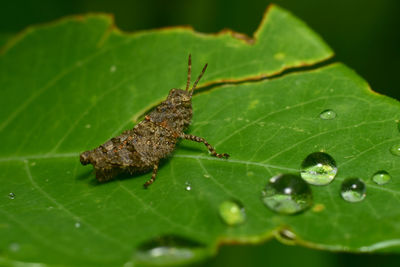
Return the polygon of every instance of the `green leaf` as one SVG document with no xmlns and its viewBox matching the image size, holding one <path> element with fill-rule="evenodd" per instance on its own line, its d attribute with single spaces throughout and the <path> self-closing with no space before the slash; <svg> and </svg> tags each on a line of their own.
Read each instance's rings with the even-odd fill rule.
<svg viewBox="0 0 400 267">
<path fill-rule="evenodd" d="M 390 154 L 390 148 L 400 141 L 397 125 L 399 102 L 371 92 L 366 83 L 351 70 L 339 63 L 260 80 L 293 68 L 313 65 L 331 57 L 332 53 L 328 46 L 303 23 L 282 9 L 272 5 L 253 38 L 227 31 L 214 35 L 201 34 L 186 28 L 174 28 L 129 34 L 118 32 L 108 16 L 96 15 L 69 18 L 44 26 L 30 28 L 6 45 L 0 57 L 0 83 L 1 89 L 0 137 L 2 141 L 0 153 L 0 254 L 5 262 L 19 261 L 71 265 L 121 265 L 127 262 L 148 262 L 150 253 L 154 264 L 185 262 L 201 259 L 215 253 L 218 244 L 228 242 L 259 242 L 276 235 L 281 241 L 332 250 L 365 251 L 385 250 L 399 252 L 400 239 L 399 218 L 399 157 Z M 257 81 L 211 87 L 196 94 L 193 99 L 193 121 L 188 133 L 203 137 L 220 152 L 230 153 L 229 161 L 212 157 L 201 144 L 182 141 L 171 158 L 162 163 L 155 183 L 146 190 L 141 185 L 150 177 L 148 173 L 103 184 L 96 184 L 90 167 L 80 166 L 78 153 L 97 146 L 135 124 L 143 114 L 164 99 L 171 88 L 183 88 L 186 81 L 187 55 L 192 54 L 194 77 L 200 72 L 204 63 L 209 62 L 209 68 L 199 86 L 250 80 Z M 308 154 L 323 150 L 334 158 L 339 170 L 336 179 L 329 186 L 312 186 L 314 206 L 303 213 L 291 216 L 275 214 L 261 202 L 261 192 L 270 177 L 280 173 L 298 173 L 302 162 Z M 348 203 L 339 197 L 340 182 L 346 177 L 359 177 L 367 183 L 367 198 L 359 203 Z M 244 206 L 246 221 L 238 226 L 227 226 L 219 216 L 219 204 L 230 199 Z M 378 170 L 386 170 L 393 178 L 387 185 L 375 185 L 370 178 Z M 325 109 L 335 110 L 337 117 L 331 120 L 323 120 L 318 116 Z M 148 250 L 155 244 L 161 245 L 162 250 Z M 166 257 L 157 259 L 156 253 L 169 253 Z M 190 182 L 191 191 L 185 190 L 185 182 Z"/>
</svg>

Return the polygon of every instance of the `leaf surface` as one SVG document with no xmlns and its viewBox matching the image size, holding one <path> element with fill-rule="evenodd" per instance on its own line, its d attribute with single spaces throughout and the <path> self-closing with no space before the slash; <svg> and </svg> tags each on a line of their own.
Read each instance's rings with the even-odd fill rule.
<svg viewBox="0 0 400 267">
<path fill-rule="evenodd" d="M 0 237 L 0 252 L 3 258 L 18 261 L 73 265 L 119 265 L 131 261 L 139 261 L 140 255 L 136 251 L 149 241 L 168 236 L 196 243 L 188 260 L 199 259 L 214 253 L 220 242 L 259 242 L 277 234 L 281 228 L 289 229 L 296 235 L 295 242 L 309 246 L 333 250 L 370 251 L 383 249 L 398 253 L 400 240 L 399 218 L 399 159 L 388 151 L 400 141 L 397 123 L 400 107 L 398 102 L 372 92 L 366 83 L 351 70 L 339 63 L 253 82 L 217 86 L 198 92 L 193 99 L 193 121 L 188 133 L 203 137 L 220 152 L 232 154 L 228 161 L 211 157 L 202 144 L 182 141 L 173 155 L 160 166 L 157 181 L 146 191 L 141 185 L 150 177 L 149 173 L 102 184 L 95 183 L 91 168 L 79 165 L 79 153 L 97 146 L 124 130 L 132 127 L 144 113 L 164 99 L 171 88 L 185 88 L 188 56 L 191 52 L 193 63 L 192 73 L 195 77 L 207 61 L 210 65 L 199 86 L 236 81 L 255 80 L 276 75 L 287 69 L 316 64 L 333 56 L 330 48 L 302 22 L 278 7 L 272 5 L 252 39 L 230 31 L 208 36 L 186 28 L 174 28 L 127 34 L 119 32 L 108 17 L 102 15 L 69 18 L 49 25 L 30 28 L 4 47 L 0 59 L 1 110 L 0 117 L 0 135 L 2 142 L 0 153 Z M 336 179 L 328 186 L 312 187 L 314 207 L 298 216 L 278 215 L 265 207 L 261 200 L 261 192 L 270 177 L 280 173 L 298 173 L 301 163 L 308 154 L 323 150 L 336 160 L 339 171 Z M 367 198 L 359 203 L 348 203 L 339 197 L 340 182 L 347 177 L 359 177 L 367 183 Z M 234 200 L 243 204 L 246 214 L 246 222 L 236 227 L 226 226 L 218 215 L 219 204 L 227 200 Z M 372 173 L 385 169 L 393 178 L 387 185 L 379 186 L 371 181 Z M 318 115 L 325 109 L 333 109 L 338 114 L 334 120 L 321 120 Z M 185 190 L 185 183 L 190 183 L 191 191 Z"/>
</svg>

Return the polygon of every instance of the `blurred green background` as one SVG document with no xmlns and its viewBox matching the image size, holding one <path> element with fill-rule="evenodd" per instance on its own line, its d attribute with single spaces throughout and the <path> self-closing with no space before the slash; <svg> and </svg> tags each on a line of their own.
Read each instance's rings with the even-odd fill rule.
<svg viewBox="0 0 400 267">
<path fill-rule="evenodd" d="M 142 30 L 177 25 L 190 25 L 197 31 L 210 33 L 229 28 L 251 36 L 259 24 L 268 4 L 275 3 L 289 10 L 304 21 L 313 29 L 320 34 L 336 53 L 334 60 L 343 62 L 354 69 L 367 80 L 375 91 L 400 100 L 400 92 L 397 81 L 400 59 L 400 0 L 338 0 L 334 1 L 320 0 L 279 0 L 273 1 L 253 0 L 182 0 L 178 1 L 170 0 L 115 0 L 111 1 L 103 0 L 15 0 L 2 2 L 0 9 L 0 43 L 29 25 L 51 21 L 67 15 L 95 12 L 104 12 L 114 14 L 117 26 L 124 31 Z M 201 264 L 205 266 L 299 266 L 306 265 L 310 267 L 337 266 L 400 266 L 400 255 L 361 255 L 342 253 L 332 253 L 279 244 L 276 240 L 257 246 L 223 246 L 217 257 Z"/>
</svg>

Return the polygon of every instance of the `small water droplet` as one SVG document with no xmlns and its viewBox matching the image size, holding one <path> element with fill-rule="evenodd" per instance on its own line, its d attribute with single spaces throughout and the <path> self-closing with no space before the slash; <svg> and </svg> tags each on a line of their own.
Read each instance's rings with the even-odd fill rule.
<svg viewBox="0 0 400 267">
<path fill-rule="evenodd" d="M 207 174 L 202 175 L 206 178 L 210 178 L 211 176 L 208 174 Z"/>
<path fill-rule="evenodd" d="M 265 126 L 265 122 L 258 122 L 257 124 L 261 127 Z"/>
<path fill-rule="evenodd" d="M 278 240 L 282 243 L 288 245 L 294 245 L 296 240 L 296 234 L 290 230 L 285 228 L 286 229 L 280 229 L 275 235 L 276 239 Z"/>
<path fill-rule="evenodd" d="M 81 227 L 81 223 L 80 222 L 76 222 L 74 226 L 76 227 L 74 228 L 80 228 Z"/>
<path fill-rule="evenodd" d="M 250 171 L 248 171 L 247 174 L 247 176 L 253 176 L 254 174 L 254 172 Z"/>
<path fill-rule="evenodd" d="M 222 219 L 227 225 L 232 226 L 238 225 L 243 223 L 245 220 L 246 216 L 244 207 L 236 201 L 228 200 L 230 201 L 225 201 L 220 204 L 219 209 L 219 214 Z"/>
<path fill-rule="evenodd" d="M 319 117 L 324 120 L 331 120 L 336 118 L 336 112 L 333 111 L 333 110 L 327 109 L 329 110 L 325 110 L 320 113 Z"/>
<path fill-rule="evenodd" d="M 85 127 L 87 129 L 91 128 L 91 124 L 86 124 Z"/>
<path fill-rule="evenodd" d="M 185 183 L 185 190 L 187 191 L 191 191 L 192 189 L 191 183 L 187 181 Z"/>
<path fill-rule="evenodd" d="M 17 243 L 11 243 L 9 246 L 9 250 L 13 252 L 16 252 L 20 250 L 20 245 Z"/>
<path fill-rule="evenodd" d="M 307 156 L 306 159 L 302 162 L 301 169 L 301 176 L 307 183 L 315 185 L 325 185 L 330 183 L 335 178 L 337 171 L 336 163 L 333 158 L 329 155 L 325 153 L 321 152 L 316 152 Z"/>
<path fill-rule="evenodd" d="M 349 202 L 357 202 L 361 201 L 365 198 L 366 194 L 366 188 L 365 184 L 361 179 L 357 178 L 347 178 L 342 182 L 341 191 L 341 195 L 343 199 Z"/>
<path fill-rule="evenodd" d="M 116 66 L 114 65 L 113 64 L 110 68 L 110 72 L 115 72 L 116 70 Z"/>
<path fill-rule="evenodd" d="M 242 121 L 244 119 L 242 117 L 238 117 L 237 120 Z"/>
<path fill-rule="evenodd" d="M 201 244 L 190 240 L 175 236 L 163 236 L 140 245 L 139 247 L 135 252 L 134 256 L 136 263 L 149 265 L 153 266 L 166 265 L 181 265 L 189 262 L 205 253 L 205 247 Z"/>
<path fill-rule="evenodd" d="M 385 171 L 378 171 L 373 175 L 372 179 L 375 183 L 379 185 L 383 185 L 387 183 L 391 180 L 391 176 Z"/>
<path fill-rule="evenodd" d="M 390 152 L 394 155 L 396 156 L 400 156 L 400 144 L 396 144 L 394 145 L 390 148 Z"/>
<path fill-rule="evenodd" d="M 267 184 L 265 189 L 262 193 L 262 199 L 265 205 L 274 211 L 279 213 L 286 214 L 293 214 L 298 213 L 310 207 L 312 203 L 312 195 L 311 190 L 308 184 L 302 179 L 299 176 L 290 174 L 282 174 L 271 178 Z"/>
<path fill-rule="evenodd" d="M 33 167 L 34 166 L 36 166 L 36 162 L 33 162 L 29 165 Z"/>
<path fill-rule="evenodd" d="M 251 121 L 248 119 L 245 120 L 247 123 Z"/>
<path fill-rule="evenodd" d="M 15 194 L 11 192 L 11 193 L 8 194 L 9 198 L 11 199 L 15 199 Z"/>
</svg>

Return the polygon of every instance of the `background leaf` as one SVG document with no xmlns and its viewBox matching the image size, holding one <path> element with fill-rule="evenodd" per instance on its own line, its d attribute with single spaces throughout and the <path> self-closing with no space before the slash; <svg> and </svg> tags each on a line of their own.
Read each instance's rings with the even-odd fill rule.
<svg viewBox="0 0 400 267">
<path fill-rule="evenodd" d="M 146 191 L 141 187 L 149 174 L 99 185 L 94 183 L 90 168 L 80 166 L 78 159 L 79 152 L 95 147 L 123 130 L 132 127 L 132 122 L 163 99 L 170 88 L 185 86 L 187 54 L 193 54 L 193 72 L 198 74 L 206 61 L 210 66 L 202 82 L 203 86 L 221 82 L 249 80 L 275 75 L 286 69 L 314 64 L 332 56 L 331 50 L 301 22 L 279 7 L 272 7 L 252 40 L 230 31 L 215 35 L 200 34 L 184 28 L 150 31 L 129 35 L 118 32 L 108 17 L 94 16 L 69 18 L 47 26 L 28 29 L 24 35 L 7 45 L 0 60 L 1 112 L 0 135 L 3 141 L 0 162 L 2 186 L 0 190 L 1 196 L 0 246 L 3 256 L 22 261 L 71 264 L 121 264 L 138 256 L 134 252 L 140 245 L 160 236 L 173 235 L 196 242 L 200 257 L 214 252 L 219 242 L 257 242 L 269 237 L 283 227 L 289 227 L 296 235 L 296 242 L 319 248 L 359 251 L 382 249 L 397 251 L 399 232 L 396 222 L 400 217 L 393 206 L 398 205 L 398 184 L 395 179 L 386 186 L 375 186 L 368 179 L 376 170 L 385 169 L 395 178 L 398 174 L 397 159 L 389 153 L 389 148 L 399 141 L 397 125 L 398 103 L 388 98 L 372 94 L 365 82 L 345 66 L 338 64 L 257 82 L 216 87 L 198 93 L 193 99 L 194 115 L 190 133 L 204 137 L 221 152 L 229 152 L 232 156 L 228 161 L 210 157 L 202 145 L 182 142 L 173 157 L 161 166 L 157 182 Z M 327 187 L 313 187 L 314 202 L 321 207 L 297 216 L 280 216 L 267 209 L 260 200 L 261 192 L 270 176 L 283 172 L 296 172 L 308 153 L 324 150 L 334 157 L 339 167 L 339 176 Z M 366 180 L 368 188 L 368 198 L 360 204 L 345 203 L 338 195 L 341 179 L 354 175 Z M 218 205 L 229 198 L 243 203 L 247 216 L 246 223 L 237 227 L 227 227 L 218 217 Z M 328 108 L 335 110 L 339 116 L 333 121 L 322 121 L 318 116 L 321 111 Z M 190 182 L 193 190 L 185 191 L 185 182 Z M 358 226 L 359 218 L 363 218 L 365 227 Z M 14 200 L 7 195 L 11 192 L 15 194 Z"/>
</svg>

